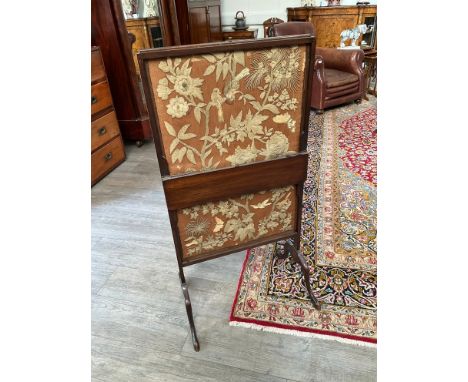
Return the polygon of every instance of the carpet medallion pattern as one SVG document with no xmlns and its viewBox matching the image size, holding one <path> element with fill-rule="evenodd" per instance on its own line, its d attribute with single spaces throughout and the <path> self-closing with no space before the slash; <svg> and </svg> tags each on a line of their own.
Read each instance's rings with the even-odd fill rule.
<svg viewBox="0 0 468 382">
<path fill-rule="evenodd" d="M 308 299 L 300 268 L 289 259 L 279 259 L 272 255 L 273 245 L 254 248 L 247 253 L 231 315 L 231 324 L 248 325 L 263 329 L 270 327 L 290 330 L 292 335 L 304 332 L 332 336 L 336 338 L 373 343 L 377 342 L 377 271 L 376 243 L 377 229 L 376 197 L 377 167 L 376 161 L 377 145 L 376 112 L 375 97 L 358 105 L 351 105 L 330 110 L 321 115 L 311 114 L 308 142 L 309 159 L 308 176 L 304 186 L 301 247 L 311 269 L 311 282 L 315 294 L 322 304 L 322 311 L 315 310 Z"/>
</svg>

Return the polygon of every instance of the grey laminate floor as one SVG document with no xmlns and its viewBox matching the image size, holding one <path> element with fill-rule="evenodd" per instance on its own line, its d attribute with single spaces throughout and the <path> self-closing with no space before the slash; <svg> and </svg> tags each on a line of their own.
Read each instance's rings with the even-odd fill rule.
<svg viewBox="0 0 468 382">
<path fill-rule="evenodd" d="M 92 369 L 93 381 L 269 381 L 376 381 L 376 349 L 344 344 L 338 342 L 271 333 L 229 326 L 228 319 L 245 253 L 239 253 L 186 268 L 186 272 L 201 349 L 199 353 L 193 351 L 183 300 L 177 273 L 177 265 L 153 143 L 147 143 L 143 147 L 127 146 L 127 160 L 92 189 Z"/>
</svg>

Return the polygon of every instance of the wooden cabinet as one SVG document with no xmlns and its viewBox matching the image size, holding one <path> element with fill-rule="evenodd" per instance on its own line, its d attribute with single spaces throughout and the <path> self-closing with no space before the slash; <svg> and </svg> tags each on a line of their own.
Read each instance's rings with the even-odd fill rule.
<svg viewBox="0 0 468 382">
<path fill-rule="evenodd" d="M 342 6 L 320 7 L 307 7 L 287 8 L 288 21 L 306 21 L 310 22 L 314 25 L 316 32 L 316 47 L 328 47 L 335 48 L 340 46 L 340 35 L 343 30 L 347 29 L 351 29 L 360 24 L 374 25 L 375 32 L 377 8 L 377 5 L 368 5 L 364 6 Z M 368 41 L 369 48 L 375 48 L 375 37 Z"/>
<path fill-rule="evenodd" d="M 146 18 L 146 23 L 148 34 L 149 40 L 151 47 L 155 48 L 164 46 L 163 45 L 163 39 L 161 26 L 159 17 L 150 17 Z"/>
<path fill-rule="evenodd" d="M 226 27 L 228 28 L 223 29 L 223 40 L 242 39 L 255 39 L 257 38 L 258 30 L 257 28 L 250 28 L 243 30 L 235 30 L 231 27 Z"/>
<path fill-rule="evenodd" d="M 143 100 L 143 95 L 140 89 L 136 67 L 133 60 L 129 37 L 125 22 L 121 0 L 91 0 L 91 46 L 99 46 L 106 70 L 107 81 L 112 95 L 112 100 L 122 137 L 127 140 L 136 141 L 137 145 L 143 144 L 143 140 L 153 138 L 146 109 Z"/>
<path fill-rule="evenodd" d="M 219 0 L 214 1 L 192 0 L 188 0 L 187 2 L 189 26 L 190 43 L 194 44 L 217 41 L 222 41 L 221 19 L 220 2 Z"/>
<path fill-rule="evenodd" d="M 121 163 L 125 160 L 125 153 L 117 119 L 113 106 L 112 99 L 100 50 L 98 47 L 92 47 L 91 54 L 91 69 L 92 73 L 91 78 L 91 184 L 93 185 L 101 179 Z"/>
<path fill-rule="evenodd" d="M 161 29 L 159 21 L 159 17 L 147 17 L 149 18 L 127 19 L 125 22 L 128 32 L 133 34 L 135 38 L 135 41 L 132 45 L 132 54 L 138 76 L 140 72 L 137 56 L 138 50 L 163 46 Z"/>
<path fill-rule="evenodd" d="M 160 19 L 163 31 L 165 46 L 194 44 L 218 41 L 223 41 L 221 25 L 221 12 L 220 0 L 159 0 L 160 10 Z"/>
</svg>

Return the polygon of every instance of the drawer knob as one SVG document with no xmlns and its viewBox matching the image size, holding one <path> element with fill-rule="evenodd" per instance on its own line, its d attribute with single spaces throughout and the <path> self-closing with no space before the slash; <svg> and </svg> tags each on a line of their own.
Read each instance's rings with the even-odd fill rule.
<svg viewBox="0 0 468 382">
<path fill-rule="evenodd" d="M 101 127 L 98 131 L 99 136 L 102 136 L 103 135 L 107 132 L 106 127 Z"/>
<path fill-rule="evenodd" d="M 112 157 L 112 152 L 108 152 L 105 156 L 105 158 L 104 156 L 105 161 L 109 161 Z"/>
<path fill-rule="evenodd" d="M 91 104 L 93 104 L 97 103 L 97 97 L 96 96 L 92 96 L 91 99 Z"/>
</svg>

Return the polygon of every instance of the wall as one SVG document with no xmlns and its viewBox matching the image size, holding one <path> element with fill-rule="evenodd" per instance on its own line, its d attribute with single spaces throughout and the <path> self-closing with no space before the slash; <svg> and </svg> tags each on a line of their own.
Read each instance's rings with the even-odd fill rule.
<svg viewBox="0 0 468 382">
<path fill-rule="evenodd" d="M 242 10 L 246 17 L 247 25 L 258 28 L 258 38 L 263 37 L 263 21 L 264 21 L 271 17 L 277 17 L 287 22 L 287 18 L 286 7 L 297 7 L 301 6 L 301 0 L 221 0 L 222 25 L 225 26 L 234 25 L 235 21 L 234 19 L 237 11 Z M 355 5 L 357 0 L 341 0 L 341 5 Z M 376 4 L 378 0 L 370 0 L 370 4 Z"/>
</svg>

